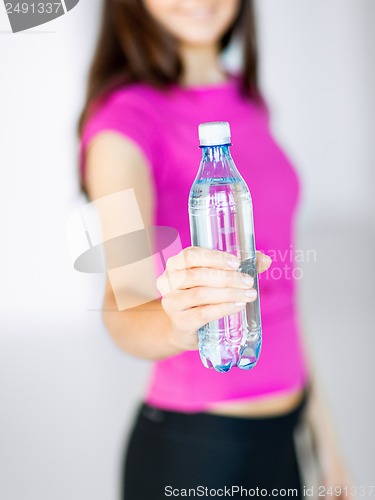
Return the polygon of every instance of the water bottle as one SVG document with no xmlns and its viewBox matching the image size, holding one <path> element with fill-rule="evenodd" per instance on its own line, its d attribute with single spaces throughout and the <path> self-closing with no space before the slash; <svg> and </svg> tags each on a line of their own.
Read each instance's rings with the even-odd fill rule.
<svg viewBox="0 0 375 500">
<path fill-rule="evenodd" d="M 258 278 L 256 270 L 256 260 L 252 201 L 249 189 L 236 167 L 230 153 L 231 139 L 229 122 L 212 122 L 199 125 L 199 135 L 202 158 L 197 175 L 191 188 L 189 198 L 189 218 L 192 245 L 212 249 L 222 250 L 237 256 L 241 263 L 238 270 L 253 277 L 254 287 L 258 293 L 256 301 L 248 303 L 244 309 L 236 313 L 208 323 L 198 330 L 199 352 L 203 365 L 208 368 L 213 368 L 219 372 L 227 372 L 235 366 L 245 370 L 250 370 L 257 364 L 261 350 L 262 338 Z"/>
</svg>

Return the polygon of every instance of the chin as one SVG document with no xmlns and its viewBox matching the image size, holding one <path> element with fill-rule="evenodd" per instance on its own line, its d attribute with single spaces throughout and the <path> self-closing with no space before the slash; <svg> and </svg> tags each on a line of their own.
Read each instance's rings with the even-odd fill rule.
<svg viewBox="0 0 375 500">
<path fill-rule="evenodd" d="M 185 37 L 182 29 L 177 36 L 179 41 L 184 45 L 195 46 L 200 46 L 213 45 L 218 43 L 222 36 L 222 33 L 215 31 L 211 32 L 206 29 L 197 29 L 194 33 L 190 32 Z"/>
</svg>

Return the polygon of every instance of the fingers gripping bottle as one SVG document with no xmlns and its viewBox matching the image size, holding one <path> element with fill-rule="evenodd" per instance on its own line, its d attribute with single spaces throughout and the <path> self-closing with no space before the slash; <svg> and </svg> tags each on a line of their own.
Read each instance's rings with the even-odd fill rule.
<svg viewBox="0 0 375 500">
<path fill-rule="evenodd" d="M 260 308 L 253 219 L 252 199 L 248 188 L 235 165 L 229 149 L 231 140 L 229 122 L 213 122 L 199 125 L 199 135 L 202 158 L 197 175 L 190 191 L 189 200 L 189 216 L 192 245 L 212 249 L 217 249 L 236 255 L 241 261 L 239 271 L 250 274 L 254 279 L 254 287 L 258 293 L 256 301 L 247 303 L 246 308 L 236 313 L 208 323 L 198 330 L 199 348 L 200 356 L 204 366 L 220 372 L 228 372 L 234 365 L 247 371 L 256 365 L 261 351 L 262 338 Z"/>
</svg>

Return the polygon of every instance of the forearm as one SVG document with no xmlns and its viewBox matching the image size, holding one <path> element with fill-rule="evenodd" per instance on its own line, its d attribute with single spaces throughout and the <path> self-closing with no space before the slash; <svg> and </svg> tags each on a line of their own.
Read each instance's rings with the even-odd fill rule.
<svg viewBox="0 0 375 500">
<path fill-rule="evenodd" d="M 316 374 L 312 373 L 311 376 L 311 388 L 309 401 L 306 410 L 306 418 L 313 430 L 316 440 L 316 444 L 322 461 L 328 459 L 328 453 L 331 457 L 332 449 L 341 454 L 339 437 L 333 419 L 331 410 L 321 384 Z"/>
<path fill-rule="evenodd" d="M 104 305 L 103 320 L 108 331 L 119 348 L 134 356 L 145 359 L 156 360 L 163 359 L 183 352 L 183 350 L 174 345 L 172 339 L 172 327 L 170 319 L 162 307 L 160 299 L 149 302 L 147 304 L 122 311 L 118 311 L 113 295 L 108 295 L 105 300 Z"/>
</svg>

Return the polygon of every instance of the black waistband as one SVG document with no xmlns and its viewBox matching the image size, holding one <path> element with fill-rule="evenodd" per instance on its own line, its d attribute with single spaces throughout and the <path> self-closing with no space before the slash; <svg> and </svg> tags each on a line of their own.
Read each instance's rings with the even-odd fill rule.
<svg viewBox="0 0 375 500">
<path fill-rule="evenodd" d="M 271 436 L 278 436 L 282 433 L 292 432 L 299 420 L 302 412 L 307 402 L 309 394 L 309 385 L 304 390 L 302 398 L 296 407 L 289 412 L 278 415 L 274 415 L 261 417 L 255 416 L 247 417 L 227 416 L 201 412 L 197 413 L 186 413 L 161 409 L 142 403 L 140 410 L 139 418 L 154 424 L 156 427 L 170 430 L 187 435 L 204 438 L 211 437 L 224 436 L 231 440 L 242 440 L 246 434 L 254 436 L 258 434 L 264 435 L 266 433 Z"/>
</svg>

